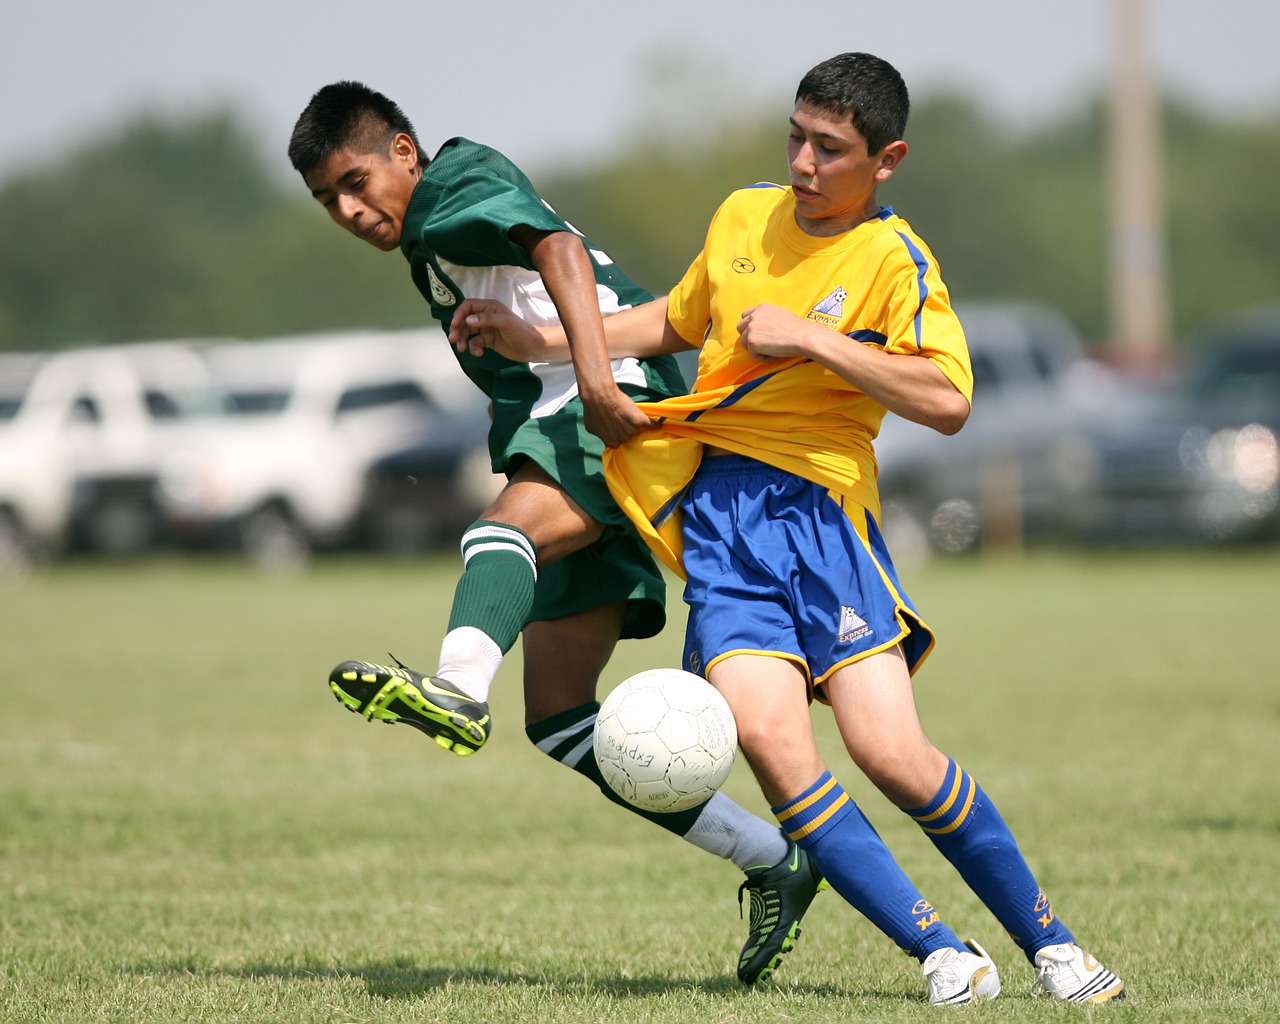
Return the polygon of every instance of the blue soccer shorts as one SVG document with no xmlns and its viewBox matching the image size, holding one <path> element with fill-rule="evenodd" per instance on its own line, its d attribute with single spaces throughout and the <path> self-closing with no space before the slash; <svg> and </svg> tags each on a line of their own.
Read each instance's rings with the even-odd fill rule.
<svg viewBox="0 0 1280 1024">
<path fill-rule="evenodd" d="M 908 667 L 914 673 L 932 649 L 935 638 L 901 588 L 876 521 L 869 511 L 803 478 L 752 459 L 733 455 L 706 456 L 682 500 L 684 564 L 687 580 L 684 596 L 689 612 L 684 659 L 686 669 L 704 675 L 718 661 L 738 653 L 784 657 L 797 663 L 808 675 L 816 697 L 825 700 L 821 685 L 837 669 L 902 643 Z"/>
</svg>

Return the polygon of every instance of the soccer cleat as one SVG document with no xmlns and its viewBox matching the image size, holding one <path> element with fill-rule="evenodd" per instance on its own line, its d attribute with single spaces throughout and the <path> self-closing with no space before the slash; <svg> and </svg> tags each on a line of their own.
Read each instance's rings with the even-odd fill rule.
<svg viewBox="0 0 1280 1024">
<path fill-rule="evenodd" d="M 1042 948 L 1036 952 L 1034 960 L 1038 972 L 1031 994 L 1036 997 L 1044 991 L 1066 1002 L 1102 1002 L 1125 999 L 1125 982 L 1094 959 L 1092 955 L 1073 943 L 1067 943 Z"/>
<path fill-rule="evenodd" d="M 801 934 L 800 921 L 816 894 L 827 885 L 814 863 L 803 849 L 788 839 L 788 850 L 782 861 L 771 867 L 751 868 L 739 889 L 738 898 L 741 913 L 744 891 L 750 891 L 749 937 L 740 954 L 738 966 L 738 977 L 743 984 L 752 985 L 769 977 L 779 965 L 783 954 L 791 950 Z"/>
<path fill-rule="evenodd" d="M 934 1006 L 967 1004 L 975 999 L 994 999 L 1000 994 L 1001 988 L 997 967 L 983 948 L 972 940 L 965 940 L 969 952 L 949 947 L 933 951 L 923 962 L 921 970 L 928 984 L 930 1001 Z"/>
<path fill-rule="evenodd" d="M 469 756 L 485 744 L 491 728 L 488 702 L 476 701 L 441 681 L 410 669 L 397 661 L 396 668 L 360 661 L 346 661 L 335 667 L 330 675 L 329 686 L 340 703 L 369 720 L 377 720 L 389 723 L 401 722 L 414 727 L 432 737 L 437 745 L 460 756 Z"/>
</svg>

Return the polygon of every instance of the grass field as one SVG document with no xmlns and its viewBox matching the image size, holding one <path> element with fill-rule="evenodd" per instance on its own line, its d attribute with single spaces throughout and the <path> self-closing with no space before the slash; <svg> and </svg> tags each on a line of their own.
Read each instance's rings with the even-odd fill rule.
<svg viewBox="0 0 1280 1024">
<path fill-rule="evenodd" d="M 1222 555 L 1040 556 L 1002 563 L 950 562 L 914 571 L 906 583 L 942 640 L 916 687 L 928 732 L 994 795 L 1064 921 L 1128 982 L 1128 1003 L 1093 1010 L 1030 999 L 1031 968 L 915 827 L 872 791 L 842 757 L 827 714 L 817 712 L 827 758 L 921 887 L 960 934 L 979 939 L 1000 963 L 1006 994 L 995 1003 L 944 1012 L 928 1006 L 917 967 L 832 893 L 820 895 L 806 920 L 805 937 L 771 983 L 747 992 L 733 978 L 743 931 L 735 896 L 739 872 L 602 801 L 581 779 L 544 759 L 522 737 L 517 658 L 510 659 L 495 689 L 495 738 L 469 761 L 442 754 L 411 729 L 366 724 L 341 710 L 323 684 L 332 662 L 392 653 L 422 668 L 432 661 L 455 573 L 453 560 L 323 563 L 298 579 L 269 581 L 234 563 L 165 561 L 112 565 L 65 565 L 0 592 L 0 710 L 0 1020 L 8 1022 L 638 1022 L 907 1021 L 951 1011 L 974 1021 L 1280 1021 L 1280 620 L 1276 616 L 1280 550 Z M 645 667 L 677 663 L 682 617 L 676 592 L 666 635 L 620 648 L 609 682 Z M 768 815 L 743 763 L 725 788 L 753 810 Z"/>
</svg>

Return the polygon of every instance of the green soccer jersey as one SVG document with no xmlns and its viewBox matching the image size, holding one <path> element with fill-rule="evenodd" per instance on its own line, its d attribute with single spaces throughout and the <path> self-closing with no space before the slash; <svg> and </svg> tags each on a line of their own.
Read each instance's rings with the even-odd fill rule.
<svg viewBox="0 0 1280 1024">
<path fill-rule="evenodd" d="M 459 303 L 465 298 L 497 299 L 535 327 L 559 324 L 558 312 L 527 251 L 508 237 L 512 228 L 523 224 L 542 231 L 570 231 L 581 236 L 593 266 L 601 312 L 605 315 L 651 300 L 651 294 L 633 282 L 601 251 L 563 219 L 539 195 L 525 175 L 497 150 L 457 137 L 445 143 L 424 171 L 406 211 L 400 246 L 410 264 L 413 280 L 446 332 Z M 490 351 L 478 358 L 466 353 L 455 353 L 465 372 L 492 400 L 494 420 L 489 447 L 497 456 L 522 422 L 558 412 L 578 394 L 572 363 L 516 363 Z M 672 356 L 651 359 L 621 359 L 612 361 L 614 378 L 625 391 L 636 396 L 683 394 L 686 387 Z"/>
</svg>

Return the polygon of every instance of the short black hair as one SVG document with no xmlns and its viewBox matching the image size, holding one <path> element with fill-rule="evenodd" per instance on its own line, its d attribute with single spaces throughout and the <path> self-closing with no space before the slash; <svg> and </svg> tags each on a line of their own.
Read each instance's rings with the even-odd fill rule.
<svg viewBox="0 0 1280 1024">
<path fill-rule="evenodd" d="M 411 122 L 398 105 L 384 95 L 359 82 L 341 81 L 323 87 L 314 94 L 295 124 L 289 141 L 288 156 L 295 169 L 304 175 L 333 153 L 350 147 L 366 153 L 388 149 L 393 136 L 402 133 L 411 137 L 418 152 L 420 165 L 425 165 L 427 160 Z"/>
<path fill-rule="evenodd" d="M 908 91 L 901 74 L 885 60 L 864 52 L 848 52 L 828 59 L 815 66 L 803 77 L 797 89 L 796 102 L 803 101 L 830 113 L 851 117 L 853 125 L 866 140 L 869 154 L 877 153 L 890 143 L 903 138 L 910 107 Z"/>
</svg>

